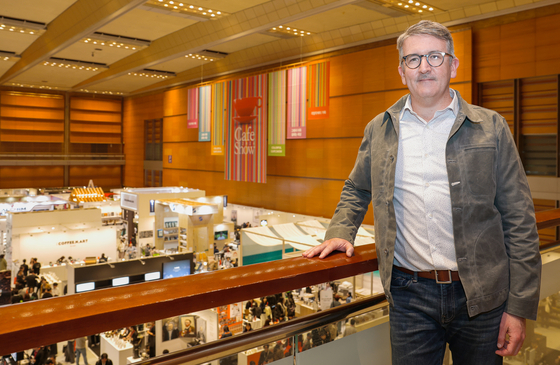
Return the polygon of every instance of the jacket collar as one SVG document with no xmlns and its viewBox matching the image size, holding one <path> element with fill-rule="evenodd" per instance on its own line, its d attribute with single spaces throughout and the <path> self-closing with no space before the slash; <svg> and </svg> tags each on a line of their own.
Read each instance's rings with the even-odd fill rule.
<svg viewBox="0 0 560 365">
<path fill-rule="evenodd" d="M 450 135 L 452 135 L 456 132 L 466 119 L 474 123 L 481 123 L 483 120 L 480 115 L 471 104 L 468 103 L 463 99 L 458 91 L 454 89 L 458 98 L 459 110 L 453 127 Z M 405 106 L 409 94 L 406 94 L 387 110 L 384 115 L 382 125 L 389 120 L 393 122 L 395 130 L 398 135 L 399 125 L 399 114 Z"/>
</svg>

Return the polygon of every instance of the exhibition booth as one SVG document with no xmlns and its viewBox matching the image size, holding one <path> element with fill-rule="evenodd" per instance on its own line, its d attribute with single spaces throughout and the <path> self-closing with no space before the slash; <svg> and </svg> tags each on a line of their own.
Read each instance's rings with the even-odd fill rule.
<svg viewBox="0 0 560 365">
<path fill-rule="evenodd" d="M 155 201 L 159 199 L 185 199 L 204 197 L 206 192 L 202 190 L 177 187 L 163 187 L 161 188 L 140 188 L 118 189 L 112 191 L 120 196 L 120 205 L 123 211 L 122 215 L 126 226 L 127 236 L 129 240 L 134 239 L 137 246 L 143 247 L 148 244 L 152 245 L 154 242 L 155 218 Z"/>
<path fill-rule="evenodd" d="M 67 281 L 66 268 L 62 265 L 56 265 L 57 260 L 63 256 L 77 262 L 83 261 L 87 258 L 98 258 L 103 252 L 107 257 L 116 258 L 116 244 L 119 230 L 113 226 L 103 226 L 101 222 L 101 210 L 96 208 L 79 208 L 81 209 L 11 213 L 7 214 L 7 233 L 6 258 L 14 278 L 23 259 L 28 260 L 32 257 L 37 257 L 42 264 L 41 274 L 46 272 L 51 273 L 62 282 Z"/>
</svg>

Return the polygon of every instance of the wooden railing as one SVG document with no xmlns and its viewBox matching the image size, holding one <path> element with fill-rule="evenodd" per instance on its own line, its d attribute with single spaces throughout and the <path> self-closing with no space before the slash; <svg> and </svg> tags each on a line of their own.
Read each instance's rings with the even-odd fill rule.
<svg viewBox="0 0 560 365">
<path fill-rule="evenodd" d="M 74 338 L 179 315 L 239 302 L 252 298 L 260 297 L 339 279 L 377 270 L 377 261 L 374 245 L 369 245 L 356 248 L 354 257 L 349 258 L 344 254 L 335 254 L 323 260 L 315 259 L 296 258 L 276 261 L 178 278 L 144 283 L 6 306 L 0 309 L 0 354 L 7 354 Z"/>
<path fill-rule="evenodd" d="M 11 305 L 0 308 L 0 354 L 7 354 L 91 334 L 220 306 L 316 284 L 348 277 L 377 270 L 377 258 L 374 245 L 356 247 L 354 256 L 349 258 L 343 253 L 332 254 L 324 260 L 297 258 L 287 259 L 180 278 L 157 281 L 43 300 Z M 542 229 L 560 225 L 560 209 L 537 212 L 537 228 Z M 155 361 L 161 363 L 183 361 L 187 355 L 175 354 L 165 360 Z M 236 346 L 236 341 L 247 342 L 249 337 L 224 342 L 226 347 Z M 209 349 L 206 345 L 195 351 L 203 353 Z M 383 298 L 375 297 L 376 303 Z"/>
</svg>

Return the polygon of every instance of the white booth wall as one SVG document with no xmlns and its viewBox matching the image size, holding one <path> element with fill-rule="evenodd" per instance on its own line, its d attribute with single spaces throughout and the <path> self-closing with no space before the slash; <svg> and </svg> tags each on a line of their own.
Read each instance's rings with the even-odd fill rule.
<svg viewBox="0 0 560 365">
<path fill-rule="evenodd" d="M 204 190 L 192 189 L 168 188 L 155 188 L 153 189 L 132 189 L 120 192 L 121 198 L 120 203 L 122 208 L 135 211 L 138 216 L 138 227 L 137 244 L 141 247 L 147 244 L 153 245 L 154 241 L 154 237 L 140 238 L 140 232 L 145 231 L 154 231 L 155 227 L 155 209 L 151 213 L 151 205 L 150 201 L 161 199 L 178 199 L 183 198 L 190 199 L 202 197 L 206 195 Z"/>
<path fill-rule="evenodd" d="M 18 268 L 24 258 L 29 261 L 31 257 L 37 257 L 42 266 L 46 266 L 50 262 L 54 262 L 62 256 L 80 259 L 90 256 L 99 256 L 103 253 L 112 258 L 117 258 L 117 235 L 115 226 L 101 226 L 101 210 L 96 208 L 81 209 L 14 213 L 9 213 L 7 219 L 7 250 L 10 254 L 9 265 L 15 260 L 14 270 Z"/>
</svg>

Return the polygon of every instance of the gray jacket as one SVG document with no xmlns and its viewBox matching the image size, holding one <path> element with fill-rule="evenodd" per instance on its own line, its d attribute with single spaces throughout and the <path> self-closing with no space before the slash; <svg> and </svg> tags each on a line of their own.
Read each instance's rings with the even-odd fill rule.
<svg viewBox="0 0 560 365">
<path fill-rule="evenodd" d="M 539 296 L 541 262 L 533 203 L 525 173 L 506 121 L 496 112 L 466 103 L 457 92 L 459 100 L 459 111 L 446 145 L 447 170 L 452 207 L 454 240 L 459 274 L 466 294 L 469 316 L 489 311 L 507 301 L 506 311 L 511 314 L 530 319 L 536 319 Z M 369 202 L 373 201 L 377 253 L 381 280 L 388 301 L 393 304 L 390 289 L 396 234 L 396 222 L 393 201 L 396 162 L 398 147 L 399 115 L 405 104 L 406 95 L 384 113 L 378 115 L 367 125 L 354 168 L 345 184 L 339 202 L 325 238 L 343 238 L 353 243 L 358 229 L 366 213 Z"/>
</svg>

